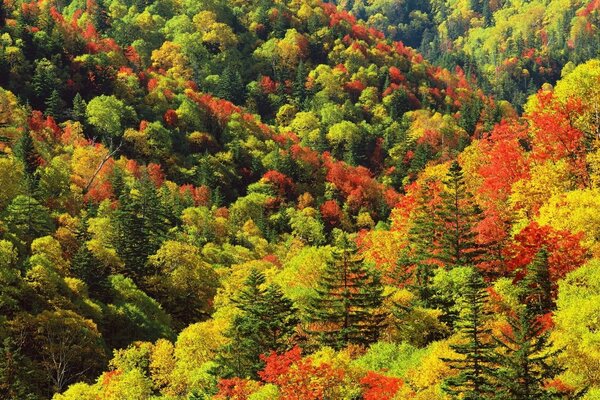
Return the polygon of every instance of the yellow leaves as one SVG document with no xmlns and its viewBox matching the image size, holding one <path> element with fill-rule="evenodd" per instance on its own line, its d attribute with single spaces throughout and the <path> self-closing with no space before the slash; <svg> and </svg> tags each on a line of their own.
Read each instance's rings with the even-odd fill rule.
<svg viewBox="0 0 600 400">
<path fill-rule="evenodd" d="M 152 350 L 149 367 L 151 375 L 155 388 L 159 389 L 159 390 L 167 388 L 171 382 L 170 376 L 175 368 L 174 346 L 171 342 L 165 339 L 159 339 L 155 344 Z M 169 394 L 170 390 L 166 389 L 164 393 Z"/>
<path fill-rule="evenodd" d="M 23 176 L 23 170 L 22 163 L 12 156 L 7 157 L 0 157 L 0 188 L 3 188 L 0 191 L 0 209 L 4 209 L 10 202 L 13 198 L 20 194 L 23 194 L 24 189 L 21 184 Z"/>
<path fill-rule="evenodd" d="M 561 193 L 554 195 L 540 210 L 538 221 L 541 225 L 548 225 L 558 229 L 566 229 L 574 233 L 583 232 L 584 238 L 582 241 L 582 245 L 591 251 L 594 256 L 600 256 L 600 212 L 600 189 L 583 189 L 561 194 Z"/>
<path fill-rule="evenodd" d="M 531 169 L 531 178 L 517 181 L 512 187 L 512 192 L 509 201 L 516 213 L 516 217 L 521 223 L 516 222 L 517 227 L 517 231 L 535 217 L 540 207 L 547 202 L 550 197 L 566 191 L 571 187 L 569 168 L 566 160 L 561 160 L 557 162 L 548 161 L 540 165 L 534 165 Z"/>
<path fill-rule="evenodd" d="M 559 356 L 567 369 L 563 377 L 566 382 L 580 388 L 589 386 L 594 387 L 600 387 L 600 262 L 596 258 L 578 269 L 568 274 L 559 284 L 557 304 L 558 309 L 555 314 L 554 319 L 556 327 L 551 337 L 555 347 L 563 350 Z"/>
<path fill-rule="evenodd" d="M 191 80 L 193 75 L 189 66 L 189 62 L 184 53 L 180 45 L 166 40 L 159 49 L 153 51 L 151 58 L 153 67 L 159 69 L 164 69 L 170 77 L 176 80 Z"/>
<path fill-rule="evenodd" d="M 420 366 L 408 372 L 406 377 L 410 384 L 419 394 L 417 398 L 431 400 L 444 398 L 439 387 L 440 383 L 446 378 L 453 374 L 447 363 L 441 360 L 441 358 L 455 357 L 455 353 L 451 350 L 449 341 L 441 341 L 439 342 L 434 342 L 428 347 L 429 353 L 422 358 Z"/>
<path fill-rule="evenodd" d="M 202 33 L 202 39 L 205 43 L 216 47 L 223 51 L 236 45 L 238 41 L 237 37 L 230 27 L 226 23 L 217 22 L 217 15 L 211 11 L 201 11 L 193 17 L 193 21 L 198 31 Z"/>
</svg>

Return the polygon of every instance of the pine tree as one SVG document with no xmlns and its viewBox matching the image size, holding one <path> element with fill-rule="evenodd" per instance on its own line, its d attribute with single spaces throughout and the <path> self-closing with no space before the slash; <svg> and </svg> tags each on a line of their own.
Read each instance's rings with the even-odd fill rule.
<svg viewBox="0 0 600 400">
<path fill-rule="evenodd" d="M 244 87 L 240 73 L 238 69 L 227 64 L 222 73 L 217 88 L 216 95 L 221 98 L 228 100 L 237 104 L 243 104 L 245 97 L 245 92 Z"/>
<path fill-rule="evenodd" d="M 71 116 L 73 120 L 81 122 L 85 121 L 86 113 L 86 108 L 87 106 L 81 95 L 78 92 L 73 99 L 73 106 Z"/>
<path fill-rule="evenodd" d="M 493 367 L 493 352 L 495 345 L 491 339 L 491 330 L 484 326 L 489 313 L 485 309 L 485 303 L 488 297 L 483 279 L 477 270 L 473 270 L 469 277 L 468 284 L 464 289 L 462 299 L 464 304 L 463 313 L 458 324 L 461 334 L 466 342 L 450 346 L 454 351 L 464 357 L 459 359 L 442 359 L 448 363 L 452 369 L 458 370 L 458 375 L 452 377 L 445 380 L 443 390 L 449 394 L 455 396 L 462 395 L 461 399 L 470 400 L 476 400 L 493 397 L 494 389 L 491 378 Z"/>
<path fill-rule="evenodd" d="M 124 262 L 126 269 L 125 274 L 131 277 L 137 284 L 141 284 L 143 278 L 149 273 L 146 269 L 147 258 L 156 252 L 165 238 L 168 228 L 167 220 L 155 187 L 148 177 L 143 177 L 132 190 L 126 192 L 119 198 L 120 206 L 116 216 L 116 241 L 114 245 L 118 254 Z"/>
<path fill-rule="evenodd" d="M 554 290 L 550 275 L 548 260 L 548 251 L 543 247 L 536 255 L 531 263 L 527 266 L 527 274 L 522 284 L 528 287 L 529 292 L 527 301 L 532 305 L 537 313 L 541 315 L 551 312 L 555 309 L 555 303 L 553 294 Z"/>
<path fill-rule="evenodd" d="M 413 223 L 409 231 L 408 235 L 410 247 L 410 256 L 402 257 L 398 262 L 404 265 L 405 268 L 411 268 L 412 282 L 411 286 L 417 293 L 424 306 L 430 306 L 430 301 L 433 294 L 431 288 L 431 280 L 434 271 L 437 266 L 435 263 L 436 253 L 440 234 L 438 230 L 439 227 L 436 221 L 436 212 L 437 206 L 429 204 L 432 194 L 432 181 L 425 181 L 418 197 L 419 202 L 415 210 Z"/>
<path fill-rule="evenodd" d="M 76 277 L 86 283 L 90 296 L 103 301 L 109 301 L 109 296 L 110 284 L 108 278 L 110 274 L 110 270 L 107 266 L 102 264 L 94 255 L 88 247 L 87 243 L 91 238 L 88 229 L 87 216 L 83 216 L 77 235 L 79 244 L 79 248 L 73 257 L 71 270 Z"/>
<path fill-rule="evenodd" d="M 38 390 L 35 387 L 35 377 L 32 375 L 34 370 L 31 361 L 24 356 L 12 338 L 6 337 L 0 345 L 0 398 L 7 400 L 34 400 L 40 398 L 34 393 Z"/>
<path fill-rule="evenodd" d="M 29 196 L 19 195 L 13 199 L 7 208 L 4 221 L 6 225 L 14 243 L 18 245 L 20 253 L 24 254 L 28 251 L 30 246 L 34 239 L 50 234 L 54 229 L 52 220 L 48 209 L 42 205 L 35 199 Z"/>
<path fill-rule="evenodd" d="M 307 98 L 306 81 L 307 73 L 305 65 L 301 60 L 297 68 L 296 75 L 293 85 L 293 96 L 295 101 L 297 105 L 302 106 Z"/>
<path fill-rule="evenodd" d="M 519 289 L 519 296 L 520 304 L 508 318 L 509 329 L 499 338 L 495 338 L 499 348 L 496 358 L 498 367 L 493 374 L 498 386 L 496 400 L 510 400 L 514 399 L 531 400 L 562 399 L 565 395 L 545 388 L 545 382 L 551 380 L 563 371 L 556 361 L 556 356 L 562 351 L 558 350 L 552 351 L 548 332 L 540 319 L 540 312 L 544 307 L 545 299 L 539 297 L 539 288 L 529 284 L 535 275 L 530 271 L 527 277 L 520 282 Z M 544 261 L 544 256 L 542 251 L 533 264 Z"/>
<path fill-rule="evenodd" d="M 40 157 L 35 147 L 30 131 L 25 130 L 17 145 L 17 150 L 16 152 L 23 164 L 27 182 L 30 193 L 33 193 L 37 187 L 39 177 L 36 173 L 39 163 Z"/>
<path fill-rule="evenodd" d="M 3 1 L 1 2 L 0 3 L 0 29 L 5 27 L 6 23 L 6 19 L 7 15 L 6 6 L 5 6 Z"/>
<path fill-rule="evenodd" d="M 65 107 L 65 103 L 60 96 L 58 90 L 54 89 L 51 94 L 46 100 L 45 105 L 46 107 L 45 114 L 55 119 L 61 118 L 64 113 L 63 111 Z"/>
<path fill-rule="evenodd" d="M 456 160 L 451 166 L 445 181 L 446 188 L 441 194 L 442 204 L 438 212 L 438 218 L 442 224 L 440 246 L 439 260 L 449 266 L 474 265 L 481 254 L 481 250 L 475 240 L 476 234 L 474 229 L 482 211 L 474 203 L 472 194 L 468 192 L 464 180 L 462 169 Z"/>
<path fill-rule="evenodd" d="M 279 286 L 272 284 L 265 288 L 265 275 L 253 268 L 246 281 L 243 289 L 235 302 L 241 313 L 235 317 L 225 335 L 232 341 L 221 350 L 218 362 L 220 366 L 222 376 L 235 376 L 245 378 L 257 378 L 257 372 L 263 368 L 264 364 L 259 356 L 274 351 L 280 353 L 289 350 L 292 337 L 299 321 L 296 317 L 296 311 L 291 301 L 284 296 Z"/>
<path fill-rule="evenodd" d="M 309 315 L 309 321 L 319 327 L 311 332 L 319 339 L 322 344 L 338 349 L 342 348 L 348 344 L 368 345 L 377 341 L 386 316 L 379 310 L 383 300 L 383 288 L 378 275 L 369 271 L 364 264 L 363 258 L 357 254 L 356 246 L 348 234 L 341 232 L 336 239 L 335 262 L 327 265 L 316 288 L 316 295 L 311 301 Z"/>
</svg>

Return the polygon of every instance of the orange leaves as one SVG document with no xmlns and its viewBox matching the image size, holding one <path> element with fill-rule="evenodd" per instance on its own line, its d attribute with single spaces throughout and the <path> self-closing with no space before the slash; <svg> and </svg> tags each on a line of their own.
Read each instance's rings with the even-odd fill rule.
<svg viewBox="0 0 600 400">
<path fill-rule="evenodd" d="M 398 378 L 381 375 L 370 370 L 360 381 L 364 391 L 363 396 L 364 400 L 389 400 L 394 399 L 397 392 L 399 391 L 403 384 L 402 380 Z"/>
<path fill-rule="evenodd" d="M 541 91 L 537 94 L 538 106 L 531 112 L 524 116 L 531 124 L 532 142 L 532 157 L 536 160 L 542 162 L 548 160 L 556 161 L 566 158 L 573 173 L 581 179 L 581 184 L 587 181 L 585 154 L 584 133 L 573 125 L 574 118 L 583 112 L 583 106 L 580 100 L 570 99 L 564 104 L 556 100 L 553 92 Z"/>
<path fill-rule="evenodd" d="M 521 145 L 519 140 L 526 137 L 526 127 L 520 123 L 502 121 L 502 123 L 496 126 L 491 136 L 487 141 L 483 143 L 484 157 L 487 158 L 487 163 L 483 164 L 479 170 L 480 175 L 484 177 L 482 188 L 482 192 L 491 200 L 506 200 L 510 194 L 512 184 L 518 181 L 529 177 L 529 165 L 525 156 L 525 152 Z"/>
<path fill-rule="evenodd" d="M 218 384 L 218 392 L 215 397 L 216 399 L 231 400 L 246 400 L 254 392 L 259 388 L 260 384 L 257 382 L 246 379 L 236 378 L 230 379 L 221 379 Z"/>
<path fill-rule="evenodd" d="M 315 365 L 311 359 L 307 358 L 301 359 L 301 350 L 297 346 L 286 353 L 279 355 L 272 353 L 268 356 L 261 357 L 266 364 L 265 368 L 259 372 L 259 376 L 266 382 L 278 385 L 280 390 L 280 400 L 318 400 L 330 397 L 329 394 L 342 384 L 345 374 L 343 370 L 335 368 L 326 363 Z"/>
<path fill-rule="evenodd" d="M 342 214 L 341 209 L 338 204 L 335 200 L 326 200 L 320 208 L 321 214 L 323 219 L 329 227 L 337 226 L 341 218 Z"/>
<path fill-rule="evenodd" d="M 279 195 L 283 197 L 292 193 L 294 189 L 294 183 L 291 178 L 290 178 L 284 174 L 274 170 L 270 170 L 263 175 L 263 179 L 268 182 L 274 185 L 277 190 Z"/>
<path fill-rule="evenodd" d="M 583 234 L 574 234 L 565 230 L 557 230 L 548 226 L 541 226 L 535 222 L 532 222 L 519 233 L 515 236 L 513 245 L 505 249 L 507 260 L 507 265 L 511 271 L 516 271 L 523 273 L 529 263 L 531 263 L 537 253 L 544 247 L 548 252 L 549 271 L 551 280 L 555 282 L 562 278 L 569 272 L 581 266 L 585 262 L 586 256 L 586 251 L 581 247 L 580 242 Z"/>
<path fill-rule="evenodd" d="M 171 109 L 170 109 L 165 112 L 163 119 L 167 125 L 172 127 L 176 125 L 178 121 L 178 116 L 175 110 Z"/>
</svg>

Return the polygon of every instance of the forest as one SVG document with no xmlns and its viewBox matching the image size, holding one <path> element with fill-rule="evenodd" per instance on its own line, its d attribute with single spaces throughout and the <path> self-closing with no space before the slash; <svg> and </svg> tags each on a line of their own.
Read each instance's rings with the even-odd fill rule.
<svg viewBox="0 0 600 400">
<path fill-rule="evenodd" d="M 600 0 L 0 0 L 0 399 L 13 400 L 596 400 L 600 399 Z"/>
</svg>

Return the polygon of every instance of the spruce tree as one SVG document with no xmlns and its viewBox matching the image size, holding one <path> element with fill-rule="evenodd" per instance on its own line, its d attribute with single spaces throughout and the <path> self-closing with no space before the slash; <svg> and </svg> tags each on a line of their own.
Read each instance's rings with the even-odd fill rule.
<svg viewBox="0 0 600 400">
<path fill-rule="evenodd" d="M 540 319 L 540 311 L 544 311 L 545 299 L 538 296 L 540 289 L 530 284 L 535 273 L 530 270 L 527 277 L 519 282 L 519 304 L 513 313 L 508 316 L 508 322 L 510 329 L 499 338 L 495 338 L 499 348 L 496 357 L 498 367 L 493 374 L 498 386 L 497 394 L 495 398 L 499 400 L 533 400 L 560 399 L 564 398 L 564 394 L 546 388 L 545 383 L 564 371 L 557 362 L 556 357 L 561 351 L 557 350 L 551 350 L 552 345 L 549 341 L 549 333 Z M 543 261 L 544 257 L 542 252 L 532 264 Z"/>
<path fill-rule="evenodd" d="M 77 233 L 77 237 L 79 244 L 79 248 L 73 257 L 71 270 L 74 275 L 86 283 L 90 296 L 105 302 L 109 300 L 110 284 L 108 278 L 110 274 L 110 269 L 99 261 L 87 246 L 87 242 L 92 238 L 88 231 L 88 227 L 87 216 L 83 216 L 82 220 Z"/>
<path fill-rule="evenodd" d="M 116 241 L 114 245 L 118 254 L 125 264 L 125 274 L 131 277 L 138 284 L 143 284 L 143 278 L 149 273 L 146 269 L 147 258 L 156 252 L 166 237 L 168 226 L 168 221 L 154 185 L 148 177 L 143 177 L 132 190 L 126 190 L 119 199 L 120 205 L 116 215 Z"/>
<path fill-rule="evenodd" d="M 86 117 L 86 108 L 87 106 L 81 95 L 78 92 L 73 99 L 73 105 L 71 113 L 71 116 L 74 121 L 84 122 Z"/>
<path fill-rule="evenodd" d="M 432 195 L 433 181 L 425 181 L 418 197 L 418 203 L 415 210 L 413 223 L 408 234 L 410 250 L 410 254 L 400 258 L 398 262 L 406 269 L 411 269 L 412 281 L 411 286 L 417 293 L 423 305 L 427 307 L 431 305 L 430 303 L 433 293 L 431 289 L 431 281 L 434 271 L 437 266 L 435 262 L 440 233 L 436 215 L 437 206 L 429 204 Z"/>
<path fill-rule="evenodd" d="M 34 393 L 38 390 L 35 386 L 37 378 L 34 375 L 34 369 L 31 361 L 23 355 L 20 349 L 12 338 L 6 337 L 0 345 L 0 398 L 7 400 L 35 400 L 41 398 Z"/>
<path fill-rule="evenodd" d="M 246 378 L 257 378 L 257 372 L 263 368 L 264 364 L 260 356 L 274 351 L 280 353 L 287 351 L 291 346 L 291 339 L 299 322 L 296 316 L 296 310 L 291 301 L 284 296 L 279 286 L 272 284 L 265 288 L 265 275 L 254 269 L 250 273 L 238 298 L 234 301 L 241 313 L 235 317 L 230 328 L 226 331 L 225 336 L 230 339 L 230 343 L 223 348 L 218 359 L 222 376 L 234 376 Z"/>
<path fill-rule="evenodd" d="M 458 324 L 464 342 L 456 345 L 451 345 L 452 350 L 464 357 L 459 359 L 443 359 L 453 369 L 458 371 L 458 375 L 452 377 L 445 380 L 443 390 L 453 396 L 461 396 L 460 398 L 467 400 L 476 400 L 488 398 L 493 398 L 494 388 L 492 381 L 493 359 L 493 352 L 495 345 L 491 336 L 491 330 L 484 326 L 489 313 L 485 309 L 487 297 L 486 286 L 479 272 L 474 269 L 469 277 L 468 283 L 464 290 L 462 298 L 463 304 L 463 312 Z"/>
<path fill-rule="evenodd" d="M 474 230 L 476 224 L 479 220 L 481 212 L 474 202 L 472 194 L 467 190 L 464 180 L 462 169 L 456 160 L 454 161 L 449 170 L 447 178 L 444 182 L 446 189 L 441 193 L 442 201 L 441 208 L 437 211 L 439 220 L 442 224 L 441 231 L 439 260 L 449 266 L 474 265 L 481 254 L 481 250 L 476 242 L 476 234 Z"/>
<path fill-rule="evenodd" d="M 238 69 L 229 65 L 227 65 L 224 69 L 220 77 L 217 88 L 216 95 L 221 98 L 225 99 L 237 104 L 243 104 L 245 97 L 245 92 L 242 78 Z"/>
<path fill-rule="evenodd" d="M 528 288 L 529 298 L 525 300 L 530 303 L 537 313 L 541 315 L 551 312 L 555 309 L 555 304 L 553 296 L 553 284 L 551 280 L 548 261 L 548 251 L 543 247 L 536 255 L 531 263 L 527 266 L 527 273 L 522 284 Z"/>
<path fill-rule="evenodd" d="M 313 333 L 323 345 L 329 346 L 335 349 L 340 349 L 349 344 L 356 344 L 366 346 L 377 341 L 385 319 L 385 314 L 379 310 L 383 300 L 383 288 L 378 275 L 368 270 L 364 264 L 364 260 L 357 252 L 356 247 L 351 237 L 346 233 L 340 232 L 336 240 L 335 262 L 327 265 L 316 288 L 316 296 L 310 300 L 309 321 L 319 326 Z"/>
<path fill-rule="evenodd" d="M 17 150 L 16 152 L 23 164 L 28 187 L 30 194 L 34 192 L 37 187 L 39 177 L 36 173 L 39 163 L 40 157 L 36 149 L 31 135 L 29 130 L 25 130 L 17 145 Z"/>
<path fill-rule="evenodd" d="M 293 96 L 295 101 L 298 106 L 302 106 L 307 98 L 306 81 L 307 73 L 306 68 L 302 60 L 297 67 L 296 76 L 293 85 Z"/>
<path fill-rule="evenodd" d="M 46 107 L 45 114 L 55 119 L 55 120 L 61 118 L 64 113 L 63 112 L 65 105 L 58 91 L 59 90 L 54 89 L 49 97 L 46 99 L 45 104 Z"/>
</svg>

